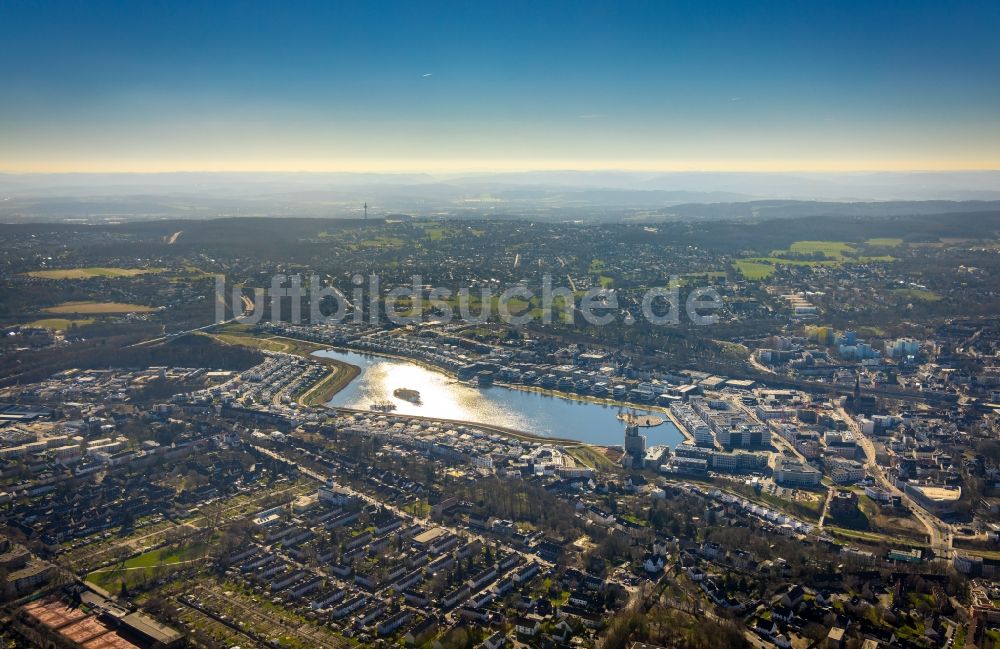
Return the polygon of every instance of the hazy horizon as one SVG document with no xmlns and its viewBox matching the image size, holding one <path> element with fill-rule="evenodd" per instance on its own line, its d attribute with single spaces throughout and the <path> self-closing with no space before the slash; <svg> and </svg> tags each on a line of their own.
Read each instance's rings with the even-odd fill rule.
<svg viewBox="0 0 1000 649">
<path fill-rule="evenodd" d="M 825 175 L 861 176 L 883 174 L 955 174 L 1000 172 L 1000 162 L 993 166 L 943 168 L 899 167 L 883 168 L 840 168 L 776 167 L 772 169 L 728 167 L 686 167 L 570 166 L 549 166 L 540 165 L 481 167 L 470 166 L 454 167 L 406 167 L 381 169 L 373 167 L 339 168 L 263 168 L 255 169 L 227 168 L 167 168 L 152 170 L 136 168 L 24 170 L 0 168 L 0 176 L 60 176 L 113 175 L 117 176 L 203 174 L 231 175 L 277 174 L 320 175 L 327 174 L 350 175 L 408 176 L 423 174 L 444 179 L 463 176 L 503 174 L 560 173 L 643 173 L 663 175 L 700 174 L 738 174 L 820 176 Z"/>
<path fill-rule="evenodd" d="M 230 172 L 0 174 L 0 222 L 60 219 L 210 218 L 239 215 L 276 216 L 348 217 L 360 215 L 366 202 L 373 217 L 404 213 L 414 216 L 455 215 L 525 218 L 603 220 L 720 216 L 752 213 L 757 209 L 740 209 L 762 202 L 796 201 L 798 213 L 842 213 L 841 205 L 856 205 L 863 214 L 951 212 L 996 209 L 1000 202 L 1000 171 L 942 172 L 787 173 L 757 172 L 659 172 L 538 170 L 527 172 L 460 173 Z"/>
</svg>

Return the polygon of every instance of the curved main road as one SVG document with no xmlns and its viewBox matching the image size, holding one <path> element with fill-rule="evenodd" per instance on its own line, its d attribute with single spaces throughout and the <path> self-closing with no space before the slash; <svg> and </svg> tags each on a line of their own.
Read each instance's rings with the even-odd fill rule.
<svg viewBox="0 0 1000 649">
<path fill-rule="evenodd" d="M 850 427 L 856 438 L 866 453 L 866 466 L 882 487 L 892 495 L 899 496 L 901 500 L 924 526 L 927 532 L 930 546 L 938 556 L 948 559 L 952 557 L 954 552 L 952 545 L 953 538 L 949 526 L 938 518 L 925 510 L 903 491 L 897 488 L 888 477 L 876 459 L 876 450 L 874 444 L 863 432 L 855 420 L 840 406 L 836 411 Z"/>
</svg>

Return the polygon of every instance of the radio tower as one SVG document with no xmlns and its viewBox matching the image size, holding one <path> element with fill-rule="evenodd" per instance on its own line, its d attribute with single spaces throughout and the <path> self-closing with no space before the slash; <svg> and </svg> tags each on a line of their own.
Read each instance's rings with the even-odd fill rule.
<svg viewBox="0 0 1000 649">
<path fill-rule="evenodd" d="M 367 218 L 367 208 L 368 210 L 367 202 L 365 202 L 364 205 L 364 219 L 366 222 Z"/>
</svg>

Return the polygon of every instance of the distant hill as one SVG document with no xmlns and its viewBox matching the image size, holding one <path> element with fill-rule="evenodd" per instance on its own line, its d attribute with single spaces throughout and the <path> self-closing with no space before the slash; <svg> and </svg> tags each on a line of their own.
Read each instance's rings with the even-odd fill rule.
<svg viewBox="0 0 1000 649">
<path fill-rule="evenodd" d="M 755 201 L 707 204 L 695 203 L 676 205 L 662 211 L 661 215 L 673 218 L 689 218 L 735 220 L 747 219 L 762 220 L 788 218 L 829 216 L 882 217 L 928 215 L 940 215 L 954 213 L 995 212 L 1000 210 L 1000 200 L 986 201 L 905 201 L 859 202 L 799 201 Z"/>
<path fill-rule="evenodd" d="M 786 213 L 875 215 L 880 214 L 967 211 L 991 208 L 1000 198 L 1000 171 L 958 172 L 813 174 L 676 172 L 671 173 L 604 171 L 543 171 L 513 173 L 432 175 L 428 174 L 224 173 L 112 174 L 0 174 L 0 222 L 60 221 L 103 222 L 163 219 L 204 219 L 242 216 L 340 218 L 359 218 L 367 201 L 371 217 L 402 213 L 418 216 L 432 215 L 598 221 L 671 219 L 676 218 L 751 218 L 764 211 L 777 219 Z M 960 201 L 980 202 L 958 207 Z M 916 201 L 929 201 L 919 208 Z"/>
</svg>

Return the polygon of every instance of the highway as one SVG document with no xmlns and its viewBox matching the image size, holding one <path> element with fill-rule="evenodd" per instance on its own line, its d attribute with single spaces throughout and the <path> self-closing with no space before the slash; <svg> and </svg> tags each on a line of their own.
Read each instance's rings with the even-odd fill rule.
<svg viewBox="0 0 1000 649">
<path fill-rule="evenodd" d="M 208 330 L 218 326 L 222 326 L 228 324 L 241 322 L 242 316 L 228 320 L 209 324 L 204 326 L 176 332 L 141 341 L 126 347 L 131 348 L 154 344 L 168 340 L 176 337 Z"/>
<path fill-rule="evenodd" d="M 128 346 L 130 348 L 153 344 L 184 335 L 208 330 L 220 326 L 230 324 L 243 322 L 245 318 L 253 313 L 255 307 L 253 301 L 246 296 L 241 296 L 244 313 L 227 320 L 212 323 L 199 327 L 180 331 L 141 341 Z"/>
</svg>

